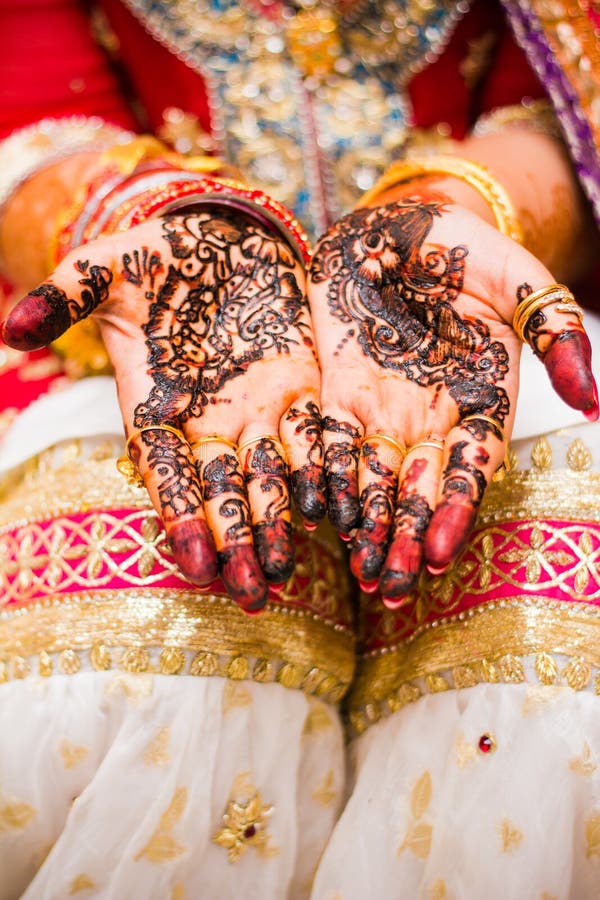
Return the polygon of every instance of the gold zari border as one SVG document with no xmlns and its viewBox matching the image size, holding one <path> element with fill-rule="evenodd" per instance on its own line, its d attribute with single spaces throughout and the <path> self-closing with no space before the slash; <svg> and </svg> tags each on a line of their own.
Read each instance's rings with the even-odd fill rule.
<svg viewBox="0 0 600 900">
<path fill-rule="evenodd" d="M 477 527 L 497 522 L 524 519 L 553 519 L 596 522 L 600 520 L 600 474 L 588 471 L 572 471 L 560 468 L 543 472 L 532 470 L 510 472 L 503 481 L 491 482 L 486 491 L 478 517 Z"/>
<path fill-rule="evenodd" d="M 130 672 L 152 672 L 163 674 L 214 675 L 235 679 L 277 683 L 336 703 L 344 696 L 352 679 L 355 661 L 354 636 L 345 630 L 327 625 L 316 617 L 272 604 L 259 616 L 247 617 L 227 597 L 167 589 L 157 590 L 83 592 L 0 614 L 0 682 L 31 675 L 70 674 L 79 671 L 84 664 L 96 670 L 119 669 Z"/>
<path fill-rule="evenodd" d="M 591 685 L 593 670 L 600 670 L 600 608 L 589 604 L 550 602 L 541 598 L 515 597 L 496 603 L 492 602 L 433 625 L 413 640 L 409 640 L 390 651 L 363 658 L 349 699 L 350 720 L 355 731 L 361 733 L 371 724 L 427 694 L 484 683 L 518 683 L 526 681 L 523 658 L 529 656 L 535 657 L 535 673 L 540 685 L 565 684 L 578 691 Z M 562 670 L 555 659 L 556 655 L 569 658 Z M 600 673 L 595 676 L 595 692 L 600 695 Z"/>
</svg>

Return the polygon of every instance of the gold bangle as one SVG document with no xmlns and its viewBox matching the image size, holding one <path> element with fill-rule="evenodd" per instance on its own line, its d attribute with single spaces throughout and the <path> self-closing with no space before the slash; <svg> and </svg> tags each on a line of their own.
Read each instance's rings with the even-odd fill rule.
<svg viewBox="0 0 600 900">
<path fill-rule="evenodd" d="M 392 164 L 370 190 L 361 197 L 360 206 L 368 206 L 380 195 L 389 189 L 422 176 L 431 175 L 442 175 L 455 177 L 477 190 L 490 207 L 495 219 L 498 231 L 519 243 L 523 244 L 523 232 L 517 217 L 513 204 L 507 191 L 482 164 L 456 156 L 442 155 L 433 155 L 429 157 L 421 157 L 398 161 Z"/>
<path fill-rule="evenodd" d="M 526 332 L 531 318 L 540 310 L 552 304 L 557 304 L 556 311 L 565 314 L 575 314 L 581 322 L 583 318 L 583 311 L 568 288 L 561 284 L 552 284 L 531 293 L 517 305 L 513 318 L 513 328 L 522 342 L 527 342 Z"/>
</svg>

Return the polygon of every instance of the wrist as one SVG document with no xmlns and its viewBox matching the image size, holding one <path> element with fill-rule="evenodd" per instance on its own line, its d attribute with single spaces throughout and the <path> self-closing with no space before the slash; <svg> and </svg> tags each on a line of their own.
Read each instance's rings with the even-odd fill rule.
<svg viewBox="0 0 600 900">
<path fill-rule="evenodd" d="M 410 182 L 398 185 L 385 191 L 366 205 L 375 206 L 405 200 L 409 197 L 423 199 L 424 202 L 435 199 L 445 204 L 452 204 L 468 210 L 490 224 L 495 225 L 496 221 L 490 206 L 476 189 L 454 176 L 446 176 L 429 175 L 416 178 Z"/>
</svg>

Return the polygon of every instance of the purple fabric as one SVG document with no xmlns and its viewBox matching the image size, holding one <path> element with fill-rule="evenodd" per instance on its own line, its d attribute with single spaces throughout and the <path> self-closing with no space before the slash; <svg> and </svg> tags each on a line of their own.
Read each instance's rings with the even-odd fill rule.
<svg viewBox="0 0 600 900">
<path fill-rule="evenodd" d="M 553 103 L 583 187 L 592 203 L 596 217 L 600 224 L 600 165 L 599 150 L 595 143 L 593 133 L 575 90 L 562 70 L 549 45 L 536 13 L 529 8 L 529 4 L 518 0 L 501 0 L 516 37 L 541 81 L 546 88 Z"/>
</svg>

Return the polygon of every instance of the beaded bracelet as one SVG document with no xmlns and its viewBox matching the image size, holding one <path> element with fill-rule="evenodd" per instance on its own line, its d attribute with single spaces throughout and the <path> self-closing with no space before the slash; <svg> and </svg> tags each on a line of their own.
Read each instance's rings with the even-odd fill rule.
<svg viewBox="0 0 600 900">
<path fill-rule="evenodd" d="M 519 243 L 523 243 L 523 233 L 509 195 L 505 189 L 489 172 L 483 165 L 463 158 L 445 155 L 435 155 L 428 157 L 419 157 L 393 163 L 370 190 L 361 198 L 360 206 L 368 206 L 386 191 L 399 185 L 427 175 L 452 176 L 468 184 L 480 193 L 491 208 L 499 231 Z"/>
</svg>

